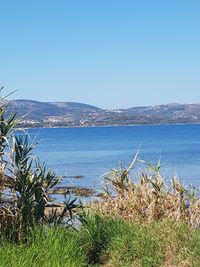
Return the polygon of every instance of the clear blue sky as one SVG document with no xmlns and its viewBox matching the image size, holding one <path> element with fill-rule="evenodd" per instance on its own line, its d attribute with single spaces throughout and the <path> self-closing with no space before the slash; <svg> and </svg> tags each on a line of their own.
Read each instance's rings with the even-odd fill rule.
<svg viewBox="0 0 200 267">
<path fill-rule="evenodd" d="M 44 101 L 77 101 L 96 105 L 105 108 L 128 107 L 142 105 L 150 105 L 174 102 L 187 103 L 200 102 L 200 0 L 195 0 L 35 0 L 0 0 L 0 84 L 5 86 L 8 91 L 19 89 L 14 98 L 34 99 Z"/>
</svg>

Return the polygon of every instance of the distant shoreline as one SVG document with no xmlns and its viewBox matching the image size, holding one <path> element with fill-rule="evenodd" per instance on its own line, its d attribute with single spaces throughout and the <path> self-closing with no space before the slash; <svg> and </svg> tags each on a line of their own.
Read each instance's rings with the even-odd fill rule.
<svg viewBox="0 0 200 267">
<path fill-rule="evenodd" d="M 151 106 L 141 106 L 124 109 L 106 110 L 108 109 L 100 109 L 94 106 L 82 103 L 72 102 L 43 102 L 28 100 L 14 100 L 9 102 L 8 112 L 12 113 L 13 111 L 18 114 L 20 122 L 19 126 L 27 128 L 66 128 L 89 127 L 115 127 L 122 126 L 155 125 L 168 125 L 196 124 L 200 124 L 200 104 L 171 104 Z"/>
<path fill-rule="evenodd" d="M 18 128 L 29 129 L 66 129 L 64 128 L 68 129 L 83 128 L 105 128 L 122 127 L 135 127 L 156 126 L 173 126 L 194 125 L 200 125 L 200 123 L 162 123 L 158 124 L 159 123 L 155 124 L 139 124 L 121 125 L 105 125 L 99 126 L 101 125 L 88 126 L 90 125 L 82 126 L 52 126 L 36 127 L 32 127 L 24 126 Z"/>
</svg>

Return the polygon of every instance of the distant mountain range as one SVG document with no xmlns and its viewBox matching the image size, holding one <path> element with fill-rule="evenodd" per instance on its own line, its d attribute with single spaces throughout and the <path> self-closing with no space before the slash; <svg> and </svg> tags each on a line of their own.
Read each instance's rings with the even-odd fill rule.
<svg viewBox="0 0 200 267">
<path fill-rule="evenodd" d="M 119 125 L 151 124 L 185 123 L 200 123 L 200 104 L 180 104 L 174 103 L 165 105 L 147 106 L 134 107 L 126 109 L 105 110 L 94 106 L 81 103 L 71 102 L 43 102 L 28 100 L 23 100 L 13 100 L 9 101 L 9 107 L 8 112 L 17 112 L 19 117 L 21 117 L 21 124 L 29 126 L 43 126 L 47 127 L 62 126 L 96 126 Z"/>
<path fill-rule="evenodd" d="M 30 120 L 39 120 L 39 121 L 50 118 L 51 117 L 73 117 L 73 119 L 78 119 L 83 115 L 93 112 L 99 111 L 100 109 L 94 106 L 84 104 L 80 103 L 68 102 L 43 102 L 28 100 L 23 100 L 19 99 L 21 100 L 11 100 L 9 103 L 9 111 L 13 111 L 17 112 L 20 116 L 25 116 L 25 119 Z"/>
</svg>

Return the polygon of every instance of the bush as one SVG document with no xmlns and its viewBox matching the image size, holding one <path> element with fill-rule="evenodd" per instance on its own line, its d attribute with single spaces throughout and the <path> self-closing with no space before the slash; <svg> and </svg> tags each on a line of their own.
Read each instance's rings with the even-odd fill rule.
<svg viewBox="0 0 200 267">
<path fill-rule="evenodd" d="M 9 238 L 18 241 L 25 239 L 28 232 L 31 229 L 36 225 L 45 223 L 46 219 L 45 212 L 45 207 L 49 200 L 48 193 L 50 189 L 56 185 L 59 181 L 55 174 L 48 169 L 44 163 L 41 164 L 37 156 L 34 155 L 33 150 L 35 145 L 30 142 L 29 135 L 24 131 L 17 129 L 16 126 L 19 121 L 17 118 L 17 114 L 8 114 L 6 115 L 8 104 L 2 96 L 0 99 L 0 176 L 0 239 Z"/>
</svg>

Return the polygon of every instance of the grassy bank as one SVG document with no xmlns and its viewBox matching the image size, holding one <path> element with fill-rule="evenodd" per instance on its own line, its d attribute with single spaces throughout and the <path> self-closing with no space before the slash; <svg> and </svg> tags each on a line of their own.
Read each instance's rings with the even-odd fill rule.
<svg viewBox="0 0 200 267">
<path fill-rule="evenodd" d="M 54 227 L 43 230 L 38 229 L 29 234 L 27 242 L 23 244 L 5 243 L 1 244 L 0 249 L 0 266 L 26 267 L 33 266 L 42 266 L 46 267 L 51 266 L 70 266 L 74 267 L 85 266 L 154 266 L 200 266 L 200 230 L 192 230 L 186 225 L 182 223 L 176 223 L 168 221 L 158 222 L 153 222 L 149 224 L 139 224 L 132 222 L 127 222 L 121 219 L 116 219 L 103 217 L 96 214 L 88 216 L 83 226 L 77 231 L 70 228 Z"/>
</svg>

